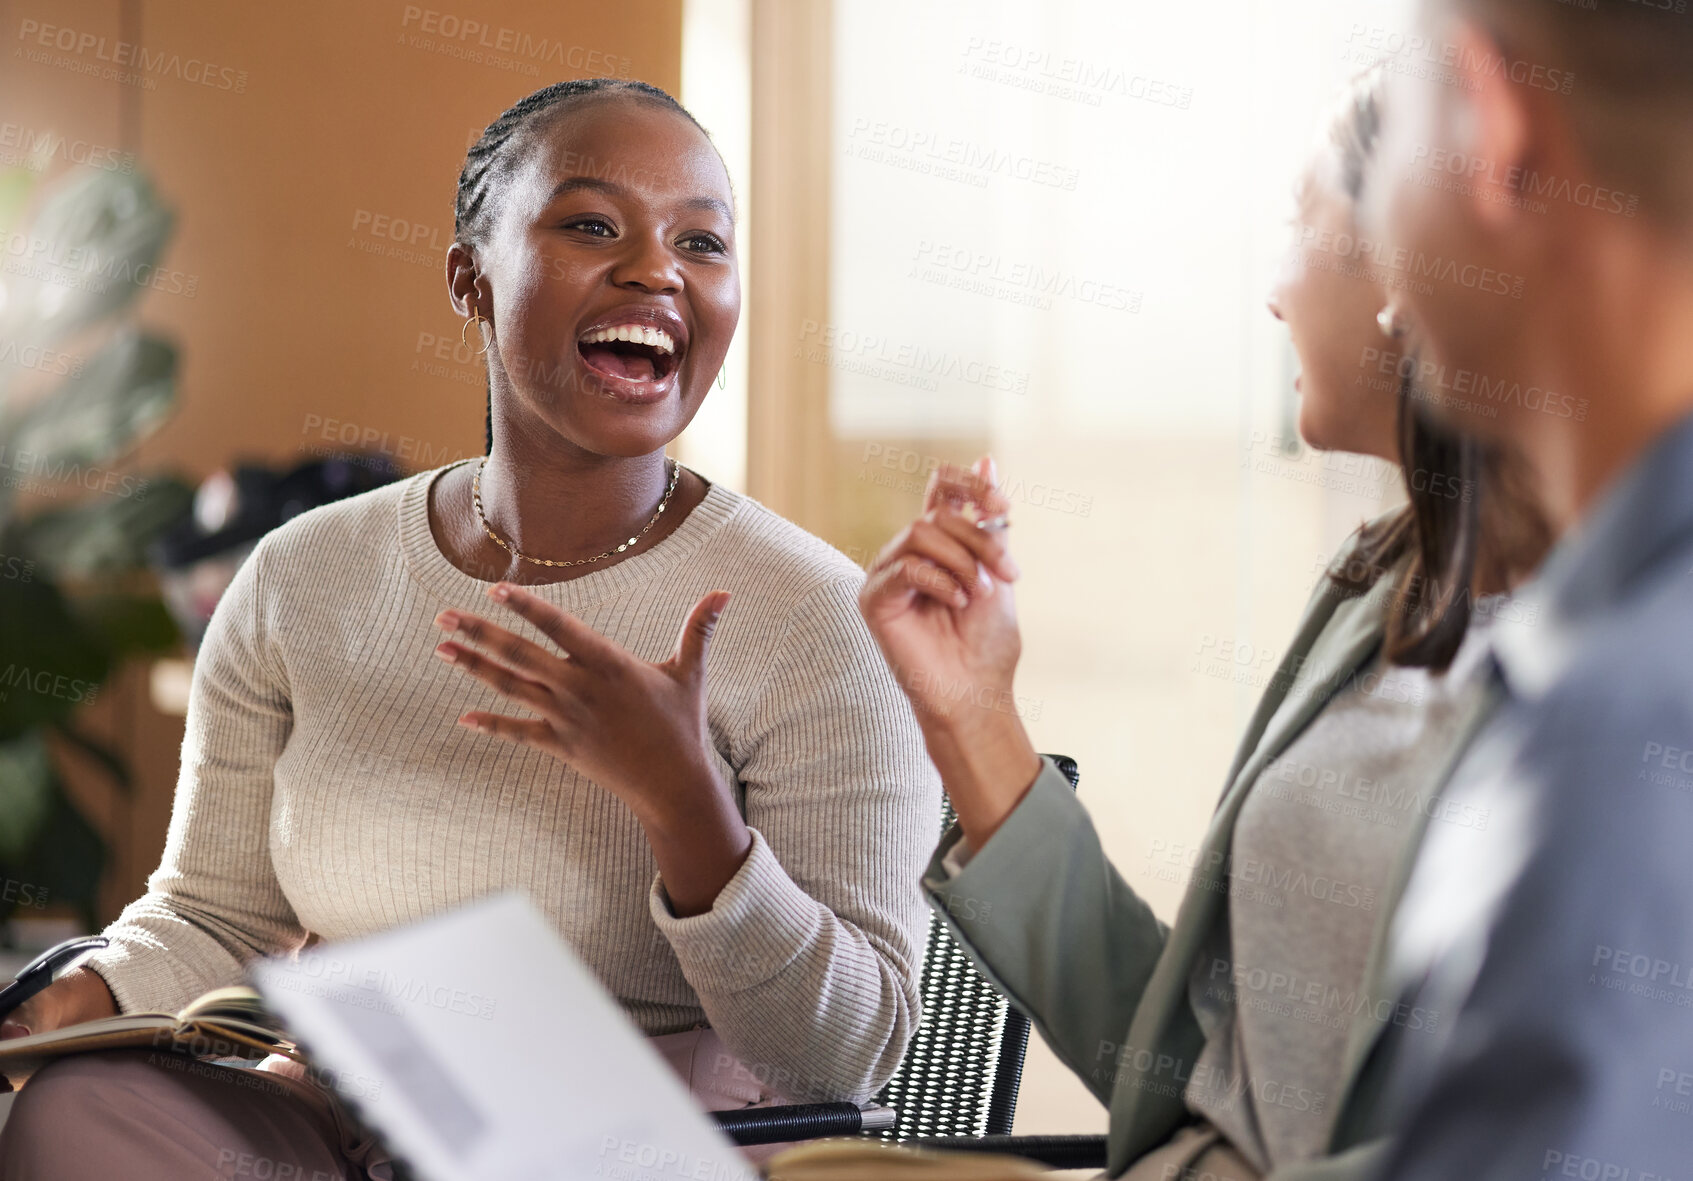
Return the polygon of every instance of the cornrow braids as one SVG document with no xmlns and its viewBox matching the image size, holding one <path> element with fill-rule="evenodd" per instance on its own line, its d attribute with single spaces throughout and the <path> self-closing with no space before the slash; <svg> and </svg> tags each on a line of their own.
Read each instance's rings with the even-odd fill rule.
<svg viewBox="0 0 1693 1181">
<path fill-rule="evenodd" d="M 482 241 L 493 219 L 499 182 L 513 170 L 520 157 L 520 146 L 527 133 L 538 128 L 544 115 L 573 100 L 596 95 L 623 95 L 670 109 L 686 118 L 704 133 L 704 128 L 672 95 L 655 85 L 632 79 L 597 77 L 561 81 L 529 94 L 496 118 L 468 151 L 458 179 L 454 208 L 454 232 L 457 241 L 471 245 Z M 485 430 L 485 448 L 492 453 L 492 406 L 490 381 Z"/>
</svg>

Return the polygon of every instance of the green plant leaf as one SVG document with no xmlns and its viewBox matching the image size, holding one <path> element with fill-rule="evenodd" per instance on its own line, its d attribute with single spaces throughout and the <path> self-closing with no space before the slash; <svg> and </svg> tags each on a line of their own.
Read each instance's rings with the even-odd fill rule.
<svg viewBox="0 0 1693 1181">
<path fill-rule="evenodd" d="M 0 564 L 0 741 L 16 738 L 31 729 L 69 716 L 77 706 L 93 698 L 113 662 L 104 644 L 87 630 L 56 587 L 43 577 L 6 578 L 6 567 Z"/>
<path fill-rule="evenodd" d="M 73 805 L 55 778 L 46 819 L 38 831 L 22 871 L 23 880 L 45 891 L 49 902 L 75 906 L 89 930 L 98 930 L 96 906 L 99 885 L 106 863 L 106 845 L 98 833 Z"/>
<path fill-rule="evenodd" d="M 34 560 L 51 577 L 58 579 L 84 579 L 147 567 L 147 545 L 192 510 L 194 490 L 182 480 L 170 475 L 125 475 L 102 482 L 113 490 L 64 508 L 51 508 L 14 524 L 7 537 L 12 550 Z"/>
<path fill-rule="evenodd" d="M 105 467 L 137 441 L 153 431 L 168 415 L 174 402 L 177 350 L 169 342 L 125 327 L 90 359 L 81 371 L 23 409 L 0 421 L 0 447 L 5 447 L 10 474 L 46 488 L 107 488 L 114 478 Z"/>
<path fill-rule="evenodd" d="M 0 168 L 0 234 L 11 230 L 21 216 L 40 177 L 40 173 L 31 168 L 16 165 Z"/>
<path fill-rule="evenodd" d="M 56 788 L 47 748 L 42 733 L 36 731 L 0 745 L 0 860 L 14 865 L 30 861 L 37 841 L 49 817 Z"/>
<path fill-rule="evenodd" d="M 179 641 L 180 633 L 164 602 L 156 596 L 103 594 L 78 599 L 73 608 L 88 631 L 100 639 L 114 659 L 134 654 L 169 652 Z"/>
<path fill-rule="evenodd" d="M 174 213 L 160 202 L 149 180 L 142 173 L 76 169 L 48 186 L 33 221 L 20 231 L 27 240 L 32 266 L 7 275 L 8 301 L 0 313 L 0 337 L 48 346 L 125 308 L 155 279 L 157 262 L 173 230 Z"/>
</svg>

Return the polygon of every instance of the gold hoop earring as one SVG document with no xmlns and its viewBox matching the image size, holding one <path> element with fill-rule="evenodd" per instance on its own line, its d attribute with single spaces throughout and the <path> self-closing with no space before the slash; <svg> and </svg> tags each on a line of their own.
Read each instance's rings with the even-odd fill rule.
<svg viewBox="0 0 1693 1181">
<path fill-rule="evenodd" d="M 473 302 L 471 308 L 472 316 L 466 320 L 461 328 L 461 342 L 469 349 L 469 341 L 465 337 L 466 332 L 473 324 L 478 325 L 488 323 L 481 315 Z M 480 350 L 475 350 L 475 355 L 480 356 L 486 354 L 490 342 L 484 339 L 483 346 Z"/>
<path fill-rule="evenodd" d="M 727 389 L 726 368 L 721 368 L 716 378 L 715 383 L 718 389 Z"/>
</svg>

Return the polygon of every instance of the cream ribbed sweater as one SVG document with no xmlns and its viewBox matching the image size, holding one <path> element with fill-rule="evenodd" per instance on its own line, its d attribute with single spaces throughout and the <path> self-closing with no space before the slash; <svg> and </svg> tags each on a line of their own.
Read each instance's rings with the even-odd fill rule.
<svg viewBox="0 0 1693 1181">
<path fill-rule="evenodd" d="M 575 580 L 529 588 L 648 661 L 667 658 L 689 609 L 713 587 L 734 591 L 708 653 L 708 728 L 753 834 L 753 851 L 707 913 L 679 920 L 669 910 L 644 833 L 623 803 L 552 756 L 456 725 L 463 710 L 526 711 L 431 654 L 442 636 L 431 620 L 447 606 L 476 612 L 551 647 L 531 625 L 485 598 L 486 585 L 448 563 L 429 530 L 426 489 L 449 465 L 298 515 L 260 541 L 217 606 L 195 664 L 176 797 L 165 851 L 148 889 L 106 932 L 114 944 L 89 960 L 126 1011 L 178 1008 L 209 988 L 239 981 L 252 957 L 383 930 L 506 888 L 525 889 L 642 1029 L 652 1035 L 709 1022 L 739 1058 L 794 1098 L 866 1098 L 895 1068 L 917 1023 L 917 983 L 928 918 L 917 881 L 938 833 L 940 786 L 910 709 L 857 613 L 860 571 L 840 553 L 749 499 L 716 485 L 674 532 L 645 553 Z"/>
</svg>

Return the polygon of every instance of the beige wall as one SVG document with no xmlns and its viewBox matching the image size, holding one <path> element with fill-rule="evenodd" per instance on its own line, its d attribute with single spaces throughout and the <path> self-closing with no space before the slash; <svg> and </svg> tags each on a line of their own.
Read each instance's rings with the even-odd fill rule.
<svg viewBox="0 0 1693 1181">
<path fill-rule="evenodd" d="M 446 301 L 444 271 L 456 181 L 467 146 L 486 124 L 521 96 L 559 79 L 608 72 L 638 77 L 675 92 L 680 85 L 682 0 L 622 0 L 612 5 L 546 0 L 454 0 L 441 6 L 304 0 L 286 5 L 119 3 L 115 0 L 26 0 L 0 11 L 0 122 L 133 152 L 180 218 L 162 266 L 173 272 L 138 302 L 142 322 L 178 341 L 182 351 L 179 411 L 124 467 L 170 468 L 193 480 L 240 457 L 281 465 L 308 448 L 339 449 L 342 429 L 387 451 L 408 471 L 483 451 L 484 392 L 480 363 L 457 343 L 461 323 Z M 126 808 L 97 776 L 65 759 L 74 790 L 101 816 L 116 857 L 104 899 L 108 915 L 141 890 L 163 844 L 182 723 L 154 713 L 134 672 L 114 686 L 86 723 L 126 748 L 136 765 L 138 797 Z M 123 41 L 141 44 L 163 64 L 132 85 L 88 72 L 110 69 Z M 139 19 L 139 32 L 124 32 L 124 9 Z M 194 81 L 202 63 L 211 64 L 210 84 Z"/>
<path fill-rule="evenodd" d="M 415 470 L 443 455 L 481 454 L 483 410 L 481 366 L 465 352 L 445 362 L 435 357 L 424 334 L 457 342 L 461 322 L 446 302 L 444 270 L 456 178 L 471 138 L 514 100 L 555 80 L 594 73 L 629 74 L 675 91 L 680 83 L 681 0 L 624 0 L 612 5 L 535 0 L 455 1 L 445 6 L 308 1 L 283 5 L 141 4 L 141 45 L 222 66 L 240 93 L 160 75 L 151 89 L 131 87 L 139 104 L 138 158 L 182 217 L 165 264 L 197 280 L 193 297 L 152 290 L 141 307 L 145 320 L 182 342 L 181 410 L 137 457 L 200 475 L 238 455 L 281 461 L 308 444 L 326 445 L 320 421 L 334 420 L 374 431 Z M 12 6 L 0 35 L 8 41 L 2 95 L 9 119 L 115 144 L 119 130 L 120 84 L 12 56 L 26 20 L 119 39 L 119 5 L 112 0 L 57 0 Z M 487 41 L 492 60 L 480 63 L 442 52 Z M 466 21 L 488 26 L 464 36 Z M 92 50 L 73 60 L 96 63 Z"/>
</svg>

